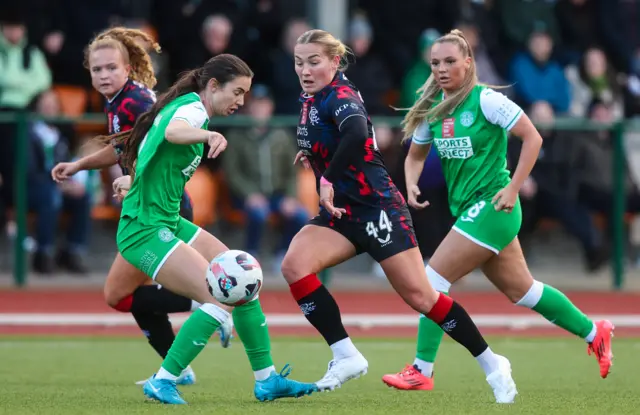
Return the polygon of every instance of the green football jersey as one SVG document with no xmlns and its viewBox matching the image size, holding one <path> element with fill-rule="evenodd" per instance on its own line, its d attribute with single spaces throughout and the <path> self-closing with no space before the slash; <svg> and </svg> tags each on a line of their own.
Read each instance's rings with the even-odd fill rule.
<svg viewBox="0 0 640 415">
<path fill-rule="evenodd" d="M 479 200 L 491 199 L 496 193 L 510 182 L 510 174 L 507 168 L 507 133 L 516 123 L 522 114 L 522 110 L 504 95 L 489 88 L 477 85 L 463 103 L 450 114 L 442 119 L 431 123 L 423 123 L 417 130 L 412 139 L 414 143 L 423 145 L 433 143 L 438 152 L 448 189 L 450 209 L 454 216 L 458 217 L 471 205 Z M 443 100 L 441 96 L 434 105 Z"/>
<path fill-rule="evenodd" d="M 182 195 L 186 184 L 200 163 L 204 147 L 203 143 L 187 145 L 174 144 L 165 139 L 165 131 L 170 121 L 178 119 L 185 121 L 195 128 L 207 129 L 209 120 L 206 110 L 197 93 L 190 93 L 176 98 L 161 109 L 138 149 L 138 157 L 135 172 L 135 177 L 129 192 L 124 199 L 121 217 L 136 218 L 138 222 L 144 225 L 164 225 L 173 229 L 178 222 Z"/>
</svg>

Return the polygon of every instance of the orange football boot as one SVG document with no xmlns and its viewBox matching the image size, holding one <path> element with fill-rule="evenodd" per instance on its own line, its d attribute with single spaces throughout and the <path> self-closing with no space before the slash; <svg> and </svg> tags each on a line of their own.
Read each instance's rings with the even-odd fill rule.
<svg viewBox="0 0 640 415">
<path fill-rule="evenodd" d="M 606 378 L 610 372 L 610 369 L 612 365 L 613 356 L 611 343 L 612 343 L 613 332 L 615 327 L 609 320 L 602 320 L 595 322 L 597 332 L 593 342 L 589 343 L 587 351 L 589 355 L 594 354 L 598 361 L 600 368 L 600 374 L 602 378 Z"/>
<path fill-rule="evenodd" d="M 432 390 L 434 386 L 434 382 L 432 377 L 428 377 L 424 375 L 415 367 L 411 365 L 406 365 L 404 369 L 400 372 L 395 374 L 387 374 L 382 377 L 382 381 L 390 387 L 402 390 Z"/>
</svg>

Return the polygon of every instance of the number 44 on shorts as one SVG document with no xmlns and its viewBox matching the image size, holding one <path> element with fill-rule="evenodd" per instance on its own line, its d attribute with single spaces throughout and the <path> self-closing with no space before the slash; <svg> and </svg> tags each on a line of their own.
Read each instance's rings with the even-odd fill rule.
<svg viewBox="0 0 640 415">
<path fill-rule="evenodd" d="M 473 222 L 476 217 L 478 216 L 482 209 L 486 206 L 486 202 L 485 201 L 481 201 L 477 203 L 476 203 L 468 210 L 466 215 L 460 217 L 460 220 L 464 222 Z"/>
<path fill-rule="evenodd" d="M 388 244 L 390 241 L 392 229 L 392 224 L 389 219 L 385 211 L 383 209 L 380 214 L 380 217 L 378 222 L 378 226 L 376 226 L 375 221 L 369 221 L 366 226 L 366 231 L 368 235 L 377 239 L 380 244 Z M 384 231 L 387 231 L 386 237 L 384 238 L 379 237 L 379 234 Z"/>
</svg>

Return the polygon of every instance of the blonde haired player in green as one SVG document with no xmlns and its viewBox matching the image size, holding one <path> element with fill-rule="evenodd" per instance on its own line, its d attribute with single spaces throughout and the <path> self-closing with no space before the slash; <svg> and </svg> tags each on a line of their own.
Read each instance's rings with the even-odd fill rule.
<svg viewBox="0 0 640 415">
<path fill-rule="evenodd" d="M 421 89 L 422 95 L 406 115 L 404 121 L 405 139 L 412 139 L 405 166 L 409 205 L 417 209 L 429 206 L 427 201 L 419 202 L 418 179 L 431 146 L 435 145 L 440 157 L 448 188 L 450 208 L 457 220 L 430 260 L 426 271 L 432 287 L 447 294 L 452 284 L 477 268 L 516 305 L 529 308 L 563 329 L 587 341 L 589 354 L 594 353 L 600 366 L 600 375 L 604 378 L 608 375 L 612 361 L 611 342 L 613 326 L 609 321 L 592 321 L 558 290 L 534 279 L 528 269 L 517 236 L 521 225 L 522 215 L 518 195 L 520 188 L 536 162 L 542 142 L 541 137 L 529 119 L 518 106 L 502 94 L 478 83 L 472 51 L 462 33 L 456 29 L 436 41 L 431 50 L 432 74 Z M 385 384 L 402 390 L 429 390 L 433 388 L 433 365 L 443 334 L 442 329 L 422 315 L 419 324 L 416 358 L 413 365 L 407 365 L 402 372 L 382 377 Z M 520 138 L 523 144 L 519 162 L 511 179 L 506 166 L 507 135 L 508 131 Z"/>
<path fill-rule="evenodd" d="M 229 249 L 215 237 L 180 216 L 180 204 L 185 185 L 200 164 L 205 142 L 211 146 L 207 157 L 217 157 L 226 147 L 227 143 L 222 135 L 208 130 L 209 118 L 213 116 L 228 116 L 244 104 L 244 96 L 250 89 L 253 73 L 244 61 L 234 55 L 222 54 L 209 60 L 203 67 L 187 72 L 145 113 L 139 117 L 133 129 L 105 138 L 124 142 L 123 161 L 132 173 L 133 180 L 123 202 L 117 237 L 119 252 L 130 263 L 169 290 L 202 304 L 181 327 L 158 372 L 144 384 L 143 390 L 147 397 L 167 404 L 186 404 L 177 388 L 176 379 L 201 351 L 215 331 L 231 317 L 227 308 L 219 304 L 210 293 L 206 281 L 206 274 L 211 260 L 219 253 Z M 241 306 L 235 307 L 232 312 L 235 327 L 251 364 L 256 382 L 254 392 L 257 399 L 263 401 L 286 397 L 297 397 L 317 391 L 316 385 L 297 382 L 286 378 L 289 372 L 276 373 L 271 356 L 269 333 L 259 300 L 255 299 Z M 116 190 L 126 190 L 126 185 Z"/>
</svg>

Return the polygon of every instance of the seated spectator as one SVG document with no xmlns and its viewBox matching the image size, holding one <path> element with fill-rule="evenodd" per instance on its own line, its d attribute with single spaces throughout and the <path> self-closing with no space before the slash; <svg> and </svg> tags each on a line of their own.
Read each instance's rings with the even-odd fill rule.
<svg viewBox="0 0 640 415">
<path fill-rule="evenodd" d="M 588 117 L 587 111 L 589 106 L 592 101 L 597 100 L 601 101 L 611 109 L 614 120 L 620 119 L 623 115 L 623 106 L 622 93 L 617 79 L 617 75 L 613 69 L 608 63 L 607 58 L 602 50 L 597 48 L 589 48 L 582 57 L 580 68 L 574 72 L 568 68 L 567 72 L 567 76 L 571 84 L 572 95 L 571 110 L 572 115 L 580 117 Z"/>
<path fill-rule="evenodd" d="M 574 150 L 570 138 L 545 127 L 539 129 L 544 141 L 538 160 L 529 178 L 520 192 L 523 214 L 523 224 L 519 235 L 525 247 L 529 247 L 529 239 L 539 219 L 545 217 L 559 221 L 570 235 L 574 236 L 580 242 L 587 270 L 591 272 L 598 270 L 608 259 L 609 251 L 602 235 L 595 225 L 590 210 L 578 200 L 577 189 L 579 174 L 572 164 L 571 155 Z M 530 110 L 530 117 L 534 123 L 546 125 L 552 124 L 555 118 L 552 107 L 547 102 L 537 102 Z M 521 144 L 519 140 L 510 140 L 509 153 L 511 172 L 515 170 L 520 152 Z"/>
<path fill-rule="evenodd" d="M 546 101 L 551 105 L 555 113 L 564 113 L 569 110 L 570 100 L 570 86 L 559 63 L 550 58 L 553 48 L 551 37 L 547 33 L 538 31 L 533 33 L 530 38 L 528 52 L 521 52 L 514 57 L 511 63 L 511 79 L 514 84 L 517 100 L 521 101 L 523 106 L 528 107 L 537 101 Z"/>
<path fill-rule="evenodd" d="M 222 163 L 225 174 L 235 205 L 244 209 L 247 215 L 246 234 L 246 250 L 253 255 L 257 256 L 265 225 L 270 213 L 277 213 L 283 220 L 283 235 L 275 253 L 279 263 L 287 249 L 292 238 L 306 223 L 309 218 L 309 214 L 296 199 L 297 189 L 297 167 L 292 164 L 297 153 L 296 138 L 287 130 L 266 125 L 274 112 L 274 101 L 267 87 L 257 84 L 252 88 L 250 101 L 247 106 L 248 115 L 262 124 L 255 127 L 233 129 L 228 131 L 227 138 L 232 145 L 225 151 Z"/>
<path fill-rule="evenodd" d="M 52 124 L 45 121 L 35 121 L 29 124 L 28 195 L 29 209 L 36 213 L 36 239 L 37 247 L 33 261 L 34 271 L 46 274 L 53 272 L 55 263 L 73 273 L 83 273 L 87 270 L 83 262 L 83 256 L 87 248 L 91 218 L 91 188 L 89 184 L 90 171 L 76 174 L 68 181 L 59 185 L 52 180 L 50 172 L 56 163 L 70 160 L 68 139 L 61 134 L 59 129 Z M 37 113 L 47 117 L 60 116 L 60 106 L 57 95 L 52 91 L 45 91 L 34 99 L 33 108 Z M 59 250 L 54 261 L 54 252 L 59 221 L 60 211 L 69 212 L 69 218 L 65 243 L 63 248 Z"/>
</svg>

